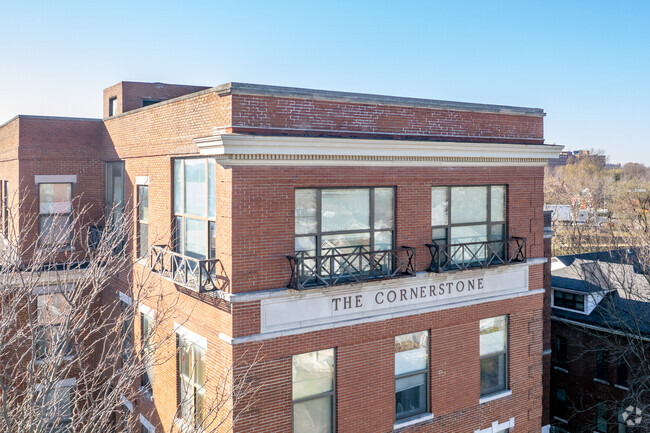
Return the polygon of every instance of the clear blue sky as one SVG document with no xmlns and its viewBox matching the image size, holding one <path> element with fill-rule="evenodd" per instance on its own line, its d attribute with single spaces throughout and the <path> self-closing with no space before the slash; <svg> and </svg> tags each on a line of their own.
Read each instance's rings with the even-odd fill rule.
<svg viewBox="0 0 650 433">
<path fill-rule="evenodd" d="M 548 113 L 545 122 L 546 142 L 566 145 L 567 149 L 595 148 L 604 150 L 613 162 L 637 161 L 650 165 L 649 111 L 650 101 L 650 2 L 646 1 L 414 1 L 175 1 L 4 1 L 1 9 L 0 124 L 17 114 L 101 117 L 102 89 L 120 81 L 154 81 L 212 86 L 232 81 L 474 102 L 541 107 Z"/>
</svg>

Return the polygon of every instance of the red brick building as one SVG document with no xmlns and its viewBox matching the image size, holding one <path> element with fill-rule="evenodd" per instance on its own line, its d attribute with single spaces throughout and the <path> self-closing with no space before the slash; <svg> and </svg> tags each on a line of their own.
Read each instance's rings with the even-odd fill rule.
<svg viewBox="0 0 650 433">
<path fill-rule="evenodd" d="M 251 374 L 259 388 L 249 401 L 239 401 L 224 425 L 236 432 L 539 432 L 549 421 L 542 419 L 544 266 L 543 175 L 547 159 L 557 157 L 560 147 L 543 144 L 543 110 L 536 109 L 231 83 L 211 88 L 143 83 L 120 83 L 104 91 L 104 120 L 19 116 L 0 127 L 0 179 L 8 193 L 39 203 L 39 188 L 54 188 L 79 199 L 75 206 L 93 205 L 89 219 L 129 212 L 139 223 L 128 244 L 143 259 L 133 262 L 133 274 L 151 271 L 167 298 L 177 302 L 177 317 L 166 326 L 179 337 L 167 350 L 182 349 L 194 368 L 173 361 L 150 368 L 139 399 L 124 404 L 149 432 L 188 428 L 202 417 L 203 403 L 211 398 L 211 387 L 230 367 L 253 362 Z M 142 305 L 135 329 L 136 338 L 156 313 L 156 305 Z M 127 276 L 116 281 L 123 301 L 132 299 Z M 20 207 L 18 222 L 35 217 L 38 207 Z M 178 411 L 180 400 L 191 402 Z"/>
</svg>

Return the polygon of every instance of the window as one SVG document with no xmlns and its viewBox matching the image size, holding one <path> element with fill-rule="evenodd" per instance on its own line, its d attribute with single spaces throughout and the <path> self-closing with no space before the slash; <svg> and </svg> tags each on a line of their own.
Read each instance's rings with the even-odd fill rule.
<svg viewBox="0 0 650 433">
<path fill-rule="evenodd" d="M 394 188 L 385 188 L 304 189 L 295 189 L 295 252 L 303 257 L 316 257 L 353 254 L 364 252 L 393 250 L 394 240 Z M 332 273 L 347 272 L 360 272 L 369 268 L 368 257 L 363 255 L 359 260 L 334 259 Z M 321 263 L 315 262 L 322 274 L 329 274 L 331 263 L 328 259 Z M 387 268 L 392 267 L 391 256 L 387 254 L 378 259 L 381 265 Z"/>
<path fill-rule="evenodd" d="M 601 349 L 597 351 L 596 358 L 596 378 L 603 381 L 609 381 L 608 372 L 609 368 L 608 351 L 605 349 Z"/>
<path fill-rule="evenodd" d="M 606 402 L 599 402 L 596 406 L 596 422 L 595 431 L 602 433 L 607 433 L 608 415 L 608 410 Z"/>
<path fill-rule="evenodd" d="M 46 432 L 51 433 L 65 433 L 69 431 L 72 424 L 72 398 L 71 393 L 72 387 L 62 385 L 62 382 L 67 382 L 67 380 L 55 384 L 49 391 L 42 391 L 37 400 L 42 411 L 43 417 L 47 424 Z"/>
<path fill-rule="evenodd" d="M 205 390 L 205 349 L 194 343 L 181 334 L 177 335 L 178 353 L 178 395 L 180 411 L 180 416 L 183 421 L 191 425 L 196 426 L 202 423 L 204 416 Z"/>
<path fill-rule="evenodd" d="M 555 342 L 555 348 L 556 356 L 555 360 L 556 362 L 556 366 L 562 368 L 566 368 L 568 363 L 567 341 L 565 337 L 557 336 Z"/>
<path fill-rule="evenodd" d="M 124 206 L 124 187 L 125 183 L 124 168 L 124 161 L 106 162 L 105 183 L 105 204 L 107 224 L 111 224 L 119 226 L 123 214 Z"/>
<path fill-rule="evenodd" d="M 109 99 L 109 105 L 108 109 L 109 111 L 109 117 L 113 116 L 117 114 L 117 97 L 112 97 L 110 98 Z"/>
<path fill-rule="evenodd" d="M 617 360 L 617 371 L 616 384 L 623 387 L 628 387 L 628 378 L 629 372 L 627 360 L 624 356 L 619 356 Z"/>
<path fill-rule="evenodd" d="M 39 186 L 39 244 L 43 246 L 49 246 L 64 247 L 70 244 L 72 237 L 71 222 L 72 224 L 72 183 L 41 183 Z"/>
<path fill-rule="evenodd" d="M 140 312 L 141 326 L 141 336 L 142 354 L 145 370 L 141 379 L 141 386 L 144 391 L 150 395 L 152 394 L 153 366 L 153 345 L 152 334 L 153 318 L 147 314 Z"/>
<path fill-rule="evenodd" d="M 141 413 L 139 417 L 141 427 L 140 429 L 140 433 L 155 433 L 156 431 L 155 426 L 148 421 Z"/>
<path fill-rule="evenodd" d="M 144 185 L 139 185 L 138 188 L 138 257 L 147 257 L 149 248 L 148 241 L 148 186 Z"/>
<path fill-rule="evenodd" d="M 428 380 L 429 358 L 429 335 L 428 330 L 414 333 L 402 335 L 395 337 L 395 398 L 396 420 L 407 418 L 428 411 Z"/>
<path fill-rule="evenodd" d="M 216 213 L 216 162 L 214 158 L 203 158 L 199 159 L 174 159 L 174 195 L 175 237 L 174 248 L 176 252 L 198 259 L 215 258 L 215 252 L 214 244 Z"/>
<path fill-rule="evenodd" d="M 556 390 L 555 397 L 555 415 L 565 421 L 568 417 L 567 394 L 565 388 L 559 385 Z"/>
<path fill-rule="evenodd" d="M 553 302 L 553 306 L 556 307 L 565 308 L 578 311 L 584 311 L 584 295 L 576 294 L 558 290 L 553 290 L 554 297 Z"/>
<path fill-rule="evenodd" d="M 0 213 L 0 219 L 2 226 L 2 233 L 6 239 L 9 237 L 9 200 L 8 185 L 8 181 L 0 181 L 0 200 L 1 204 Z"/>
<path fill-rule="evenodd" d="M 617 409 L 617 433 L 627 433 L 627 421 L 629 414 L 626 416 L 624 415 L 626 411 L 626 410 L 625 406 L 619 406 Z M 635 417 L 635 414 L 631 415 Z"/>
<path fill-rule="evenodd" d="M 334 433 L 335 363 L 335 354 L 334 349 L 327 349 L 293 356 L 292 363 L 293 433 Z"/>
<path fill-rule="evenodd" d="M 63 293 L 49 293 L 37 296 L 37 321 L 38 327 L 36 345 L 37 359 L 43 359 L 49 357 L 67 356 L 71 354 L 72 348 L 70 341 L 65 328 L 61 326 L 65 315 L 71 307 Z"/>
<path fill-rule="evenodd" d="M 128 359 L 132 352 L 133 346 L 133 339 L 132 335 L 133 325 L 133 312 L 132 305 L 120 299 L 121 328 L 122 352 L 122 358 L 124 363 L 128 363 Z"/>
<path fill-rule="evenodd" d="M 141 102 L 141 106 L 144 107 L 152 105 L 157 103 L 162 102 L 162 100 L 150 99 L 142 99 Z"/>
<path fill-rule="evenodd" d="M 480 243 L 466 248 L 455 246 L 446 251 L 451 265 L 458 265 L 488 258 L 493 254 L 503 255 L 505 246 L 503 242 L 506 237 L 506 185 L 485 186 L 432 187 L 431 213 L 432 223 L 432 241 L 440 246 L 449 245 L 470 244 L 478 242 L 495 242 L 484 248 Z"/>
<path fill-rule="evenodd" d="M 507 316 L 502 316 L 498 317 L 486 319 L 480 321 L 480 381 L 481 397 L 496 393 L 507 389 L 508 339 L 508 320 Z"/>
</svg>

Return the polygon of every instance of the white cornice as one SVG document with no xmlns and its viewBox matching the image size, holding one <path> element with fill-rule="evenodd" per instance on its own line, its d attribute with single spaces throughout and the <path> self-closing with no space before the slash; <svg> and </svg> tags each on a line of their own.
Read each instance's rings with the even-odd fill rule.
<svg viewBox="0 0 650 433">
<path fill-rule="evenodd" d="M 238 134 L 221 134 L 194 140 L 202 155 L 213 155 L 222 166 L 244 165 L 322 165 L 419 166 L 500 166 L 509 165 L 544 166 L 549 158 L 556 158 L 564 146 L 538 144 L 538 145 L 494 143 L 449 142 L 398 140 L 278 136 L 269 136 Z"/>
</svg>

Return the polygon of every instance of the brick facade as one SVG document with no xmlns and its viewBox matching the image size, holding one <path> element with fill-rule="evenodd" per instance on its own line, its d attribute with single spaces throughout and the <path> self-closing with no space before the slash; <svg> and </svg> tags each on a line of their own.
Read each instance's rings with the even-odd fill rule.
<svg viewBox="0 0 650 433">
<path fill-rule="evenodd" d="M 533 157 L 489 156 L 496 143 L 544 149 L 542 110 L 289 89 L 231 83 L 213 88 L 142 83 L 121 83 L 104 90 L 104 120 L 66 119 L 21 116 L 0 127 L 0 178 L 26 187 L 21 198 L 27 203 L 18 210 L 23 222 L 37 214 L 36 175 L 78 175 L 73 189 L 77 207 L 91 207 L 89 217 L 101 223 L 104 212 L 104 162 L 125 160 L 125 212 L 136 212 L 136 176 L 149 177 L 149 244 L 171 246 L 173 237 L 173 158 L 207 156 L 196 140 L 226 134 L 272 137 L 280 144 L 285 136 L 331 138 L 389 140 L 396 140 L 395 155 L 406 150 L 405 139 L 433 145 L 448 142 L 450 151 L 464 143 L 476 146 L 471 156 L 416 156 L 412 161 L 446 161 L 405 164 L 363 162 L 339 165 L 333 160 L 323 164 L 304 155 L 290 163 L 276 164 L 263 155 L 233 166 L 216 156 L 216 253 L 229 283 L 222 297 L 197 293 L 152 274 L 148 277 L 163 290 L 162 303 L 176 308 L 175 318 L 164 326 L 172 334 L 175 321 L 207 339 L 206 372 L 208 383 L 220 381 L 234 361 L 236 371 L 253 361 L 253 375 L 259 388 L 248 410 L 235 420 L 233 432 L 287 432 L 292 430 L 292 355 L 329 348 L 336 349 L 336 432 L 393 432 L 395 421 L 394 339 L 396 335 L 425 330 L 430 331 L 429 406 L 434 419 L 402 429 L 409 432 L 474 432 L 514 418 L 513 432 L 539 432 L 543 424 L 542 350 L 549 344 L 544 342 L 544 266 L 535 260 L 525 267 L 529 294 L 375 320 L 317 330 L 294 329 L 286 335 L 265 335 L 263 320 L 263 295 L 284 289 L 292 276 L 286 255 L 294 253 L 294 196 L 296 187 L 395 187 L 395 246 L 408 245 L 417 249 L 415 268 L 421 278 L 425 276 L 431 260 L 426 244 L 431 242 L 431 186 L 507 185 L 507 236 L 526 237 L 528 259 L 544 258 L 543 187 L 543 164 Z M 509 316 L 508 396 L 480 404 L 479 320 L 502 315 Z M 154 367 L 153 399 L 143 396 L 134 403 L 134 414 L 142 413 L 161 432 L 171 431 L 177 407 L 177 367 L 173 355 L 168 362 Z M 128 294 L 130 277 L 116 276 L 115 287 Z M 133 264 L 133 276 L 149 273 L 145 262 Z M 117 96 L 118 112 L 108 118 L 108 100 Z M 141 99 L 155 99 L 163 102 L 141 109 Z M 359 283 L 344 290 L 364 289 L 369 283 Z M 172 355 L 176 348 L 171 342 L 163 349 Z M 139 338 L 139 322 L 135 322 L 135 340 Z M 462 275 L 484 275 L 470 269 Z M 298 296 L 290 289 L 281 296 Z M 234 419 L 230 416 L 223 427 L 230 426 Z M 234 413 L 247 403 L 242 400 Z M 134 237 L 127 248 L 135 248 Z"/>
</svg>

